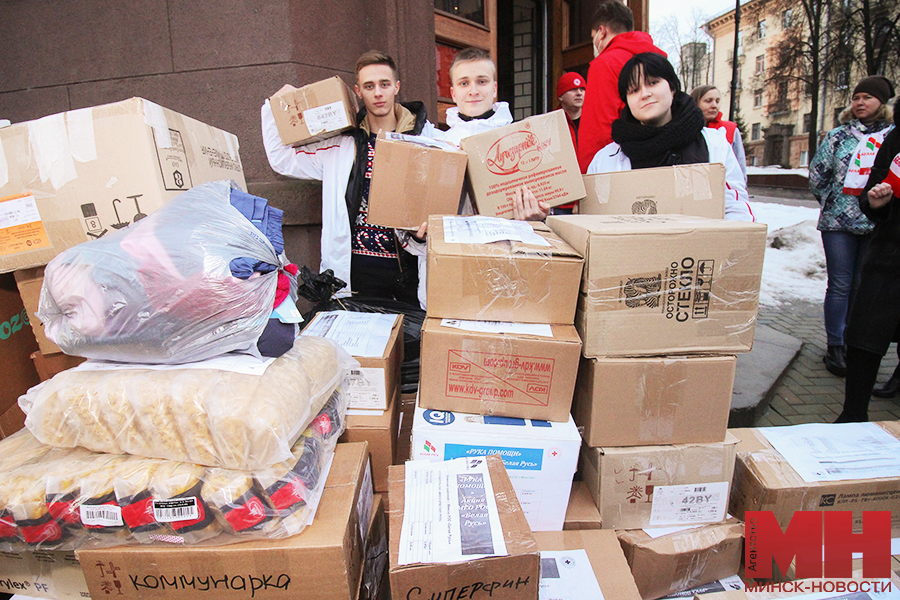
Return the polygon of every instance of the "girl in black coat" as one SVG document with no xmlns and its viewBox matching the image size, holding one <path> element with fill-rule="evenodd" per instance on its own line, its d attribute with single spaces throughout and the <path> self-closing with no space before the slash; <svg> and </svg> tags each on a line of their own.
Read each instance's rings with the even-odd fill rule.
<svg viewBox="0 0 900 600">
<path fill-rule="evenodd" d="M 882 358 L 892 342 L 900 340 L 900 251 L 900 199 L 888 183 L 883 183 L 889 172 L 891 164 L 900 151 L 900 101 L 893 106 L 895 127 L 886 137 L 877 155 L 867 184 L 859 198 L 860 208 L 876 225 L 863 262 L 860 286 L 851 309 L 845 336 L 847 347 L 847 372 L 844 408 L 836 422 L 863 422 L 868 420 L 868 406 Z"/>
</svg>

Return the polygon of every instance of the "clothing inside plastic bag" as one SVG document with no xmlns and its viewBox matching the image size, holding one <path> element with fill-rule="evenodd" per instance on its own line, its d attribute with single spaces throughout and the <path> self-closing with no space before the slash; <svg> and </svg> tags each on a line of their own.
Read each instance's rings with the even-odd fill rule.
<svg viewBox="0 0 900 600">
<path fill-rule="evenodd" d="M 237 350 L 258 355 L 255 344 L 265 327 L 272 312 L 278 277 L 277 267 L 283 263 L 265 235 L 230 203 L 233 183 L 221 181 L 201 185 L 182 193 L 145 218 L 124 229 L 68 249 L 53 259 L 45 269 L 38 314 L 48 338 L 57 343 L 65 353 L 89 358 L 129 362 L 170 364 L 195 361 Z M 231 265 L 234 260 L 272 266 L 271 272 L 252 271 L 245 280 L 233 275 Z"/>
</svg>

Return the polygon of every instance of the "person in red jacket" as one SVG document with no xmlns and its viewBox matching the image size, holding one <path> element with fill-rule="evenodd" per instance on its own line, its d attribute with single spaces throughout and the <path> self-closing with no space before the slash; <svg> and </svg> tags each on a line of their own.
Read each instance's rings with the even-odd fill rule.
<svg viewBox="0 0 900 600">
<path fill-rule="evenodd" d="M 707 127 L 715 129 L 724 129 L 726 133 L 726 139 L 731 145 L 743 173 L 745 184 L 747 180 L 746 165 L 746 158 L 741 135 L 736 123 L 723 119 L 723 113 L 719 110 L 721 95 L 717 88 L 712 85 L 701 85 L 694 88 L 690 93 L 696 104 L 702 111 L 707 122 Z"/>
<path fill-rule="evenodd" d="M 654 45 L 651 36 L 643 32 L 635 31 L 632 11 L 619 0 L 605 0 L 598 5 L 592 20 L 592 38 L 596 56 L 589 66 L 586 91 L 579 129 L 577 151 L 580 169 L 584 173 L 598 151 L 611 142 L 611 123 L 618 118 L 625 105 L 618 94 L 618 78 L 623 65 L 634 55 L 646 52 L 653 52 L 666 56 L 665 52 Z"/>
<path fill-rule="evenodd" d="M 584 77 L 577 73 L 571 72 L 562 74 L 557 85 L 557 96 L 560 108 L 564 111 L 574 147 L 577 153 L 579 127 L 584 99 L 586 83 Z M 571 202 L 551 209 L 551 214 L 572 214 L 579 202 Z"/>
</svg>

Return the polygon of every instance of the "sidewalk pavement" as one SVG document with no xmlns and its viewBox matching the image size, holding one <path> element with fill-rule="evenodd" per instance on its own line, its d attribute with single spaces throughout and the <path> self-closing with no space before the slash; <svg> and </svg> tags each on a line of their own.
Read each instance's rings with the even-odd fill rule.
<svg viewBox="0 0 900 600">
<path fill-rule="evenodd" d="M 775 330 L 799 339 L 803 342 L 799 355 L 786 369 L 783 376 L 770 392 L 771 403 L 756 425 L 761 427 L 769 426 L 832 422 L 842 410 L 844 394 L 844 378 L 834 376 L 826 370 L 822 359 L 826 350 L 826 341 L 821 304 L 806 302 L 796 302 L 775 308 L 761 305 L 757 324 L 768 326 Z M 900 397 L 892 399 L 883 399 L 872 397 L 869 408 L 869 421 L 900 420 Z M 887 381 L 899 362 L 893 344 L 882 362 L 878 382 Z"/>
</svg>

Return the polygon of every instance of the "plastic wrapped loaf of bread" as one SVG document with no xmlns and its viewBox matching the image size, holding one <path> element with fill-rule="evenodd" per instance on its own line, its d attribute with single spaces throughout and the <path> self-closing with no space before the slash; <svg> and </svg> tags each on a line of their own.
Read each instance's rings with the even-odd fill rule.
<svg viewBox="0 0 900 600">
<path fill-rule="evenodd" d="M 276 295 L 278 268 L 286 264 L 266 236 L 232 204 L 233 196 L 243 194 L 228 181 L 204 183 L 182 193 L 156 211 L 127 227 L 63 251 L 46 265 L 38 312 L 47 336 L 67 354 L 97 359 L 159 364 L 174 364 L 205 359 L 235 350 L 257 354 L 256 343 L 268 322 Z"/>
<path fill-rule="evenodd" d="M 67 550 L 128 544 L 224 544 L 251 539 L 288 537 L 302 532 L 325 487 L 325 475 L 338 438 L 343 431 L 348 397 L 339 386 L 331 395 L 327 404 L 293 445 L 289 459 L 266 469 L 247 471 L 207 467 L 185 462 L 90 452 L 81 448 L 53 448 L 39 443 L 26 429 L 0 442 L 0 552 L 45 549 Z"/>
<path fill-rule="evenodd" d="M 357 362 L 335 343 L 323 338 L 304 336 L 297 338 L 292 349 L 272 362 L 261 375 L 202 368 L 191 368 L 90 370 L 90 362 L 59 374 L 28 391 L 18 402 L 27 415 L 26 426 L 41 443 L 59 447 L 81 447 L 97 452 L 167 459 L 229 469 L 248 470 L 262 469 L 290 459 L 293 444 Z"/>
</svg>

